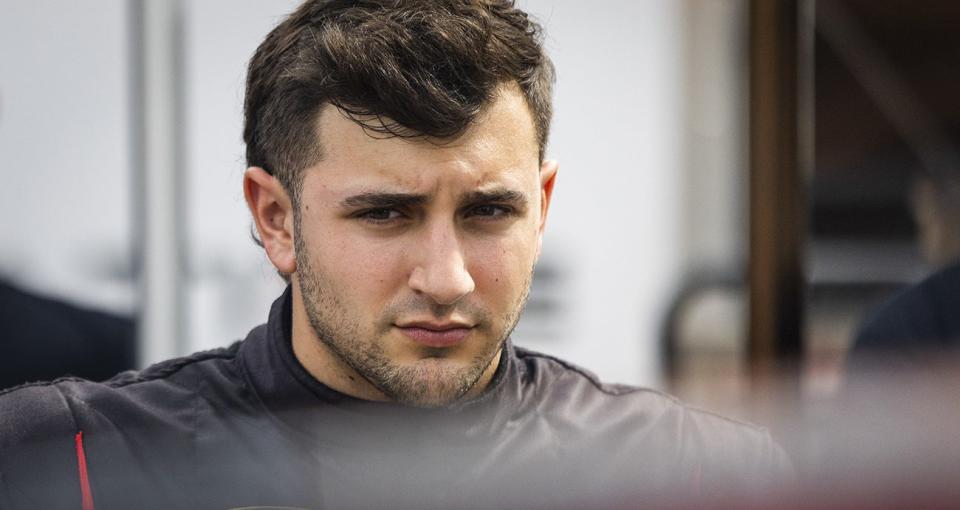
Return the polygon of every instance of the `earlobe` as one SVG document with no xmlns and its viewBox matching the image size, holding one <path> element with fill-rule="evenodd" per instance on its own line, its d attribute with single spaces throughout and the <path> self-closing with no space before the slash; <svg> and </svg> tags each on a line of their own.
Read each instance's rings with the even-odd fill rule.
<svg viewBox="0 0 960 510">
<path fill-rule="evenodd" d="M 251 167 L 245 172 L 243 182 L 244 196 L 252 216 L 261 241 L 271 262 L 281 273 L 290 274 L 296 270 L 296 262 L 294 242 L 292 203 L 286 191 L 277 179 L 260 167 Z"/>
</svg>

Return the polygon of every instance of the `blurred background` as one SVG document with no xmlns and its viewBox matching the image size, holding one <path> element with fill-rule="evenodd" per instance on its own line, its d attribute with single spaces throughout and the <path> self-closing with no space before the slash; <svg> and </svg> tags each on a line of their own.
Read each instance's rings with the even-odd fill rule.
<svg viewBox="0 0 960 510">
<path fill-rule="evenodd" d="M 960 4 L 952 0 L 897 1 L 841 0 L 604 0 L 523 0 L 518 3 L 544 23 L 547 49 L 558 69 L 554 125 L 547 157 L 561 161 L 561 171 L 529 306 L 514 334 L 515 343 L 575 361 L 607 380 L 652 386 L 712 410 L 770 426 L 789 449 L 813 459 L 832 444 L 802 431 L 805 425 L 847 426 L 816 411 L 837 406 L 853 383 L 850 369 L 892 352 L 897 360 L 926 360 L 900 354 L 925 346 L 949 347 L 960 333 L 955 262 L 960 255 L 960 160 L 956 149 L 960 135 Z M 0 318 L 15 326 L 2 334 L 3 386 L 70 373 L 97 378 L 165 358 L 229 344 L 261 322 L 284 286 L 252 239 L 243 197 L 242 97 L 246 62 L 267 32 L 299 2 L 287 0 L 136 1 L 2 0 L 0 22 L 0 150 L 3 160 L 0 208 Z M 954 369 L 949 364 L 935 386 L 951 410 Z M 878 382 L 898 380 L 881 369 Z"/>
</svg>

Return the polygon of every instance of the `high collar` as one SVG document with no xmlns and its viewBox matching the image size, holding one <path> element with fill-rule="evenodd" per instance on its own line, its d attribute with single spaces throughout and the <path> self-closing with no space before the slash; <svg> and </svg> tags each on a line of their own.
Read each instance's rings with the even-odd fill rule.
<svg viewBox="0 0 960 510">
<path fill-rule="evenodd" d="M 289 285 L 284 293 L 273 303 L 267 323 L 253 330 L 241 345 L 238 358 L 253 390 L 272 416 L 297 433 L 319 441 L 348 442 L 353 438 L 360 440 L 383 431 L 386 423 L 390 423 L 390 433 L 397 433 L 410 426 L 408 432 L 428 426 L 432 437 L 455 436 L 459 439 L 485 437 L 500 431 L 511 419 L 521 402 L 522 366 L 509 339 L 504 344 L 499 365 L 487 388 L 475 398 L 455 403 L 443 408 L 425 409 L 387 402 L 366 401 L 341 393 L 318 381 L 302 366 L 292 350 L 292 291 Z"/>
</svg>

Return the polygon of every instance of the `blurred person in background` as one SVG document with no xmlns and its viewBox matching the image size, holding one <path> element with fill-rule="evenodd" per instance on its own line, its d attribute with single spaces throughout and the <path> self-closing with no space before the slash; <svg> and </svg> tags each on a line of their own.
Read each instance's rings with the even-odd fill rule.
<svg viewBox="0 0 960 510">
<path fill-rule="evenodd" d="M 854 370 L 863 369 L 857 363 L 901 363 L 912 358 L 906 355 L 934 356 L 955 349 L 960 343 L 960 237 L 960 168 L 948 168 L 938 173 L 918 172 L 910 191 L 909 202 L 918 230 L 917 242 L 924 259 L 934 271 L 922 281 L 899 292 L 875 310 L 862 324 L 853 345 L 851 356 Z"/>
<path fill-rule="evenodd" d="M 250 61 L 245 102 L 247 158 L 244 193 L 266 255 L 289 285 L 270 311 L 268 321 L 235 345 L 161 363 L 100 384 L 79 380 L 25 386 L 0 394 L 0 506 L 7 508 L 229 508 L 262 505 L 304 508 L 577 507 L 731 501 L 765 496 L 789 477 L 789 463 L 766 430 L 691 408 L 670 397 L 648 389 L 601 383 L 589 372 L 563 360 L 515 347 L 508 338 L 525 304 L 559 165 L 544 157 L 551 118 L 552 64 L 542 50 L 540 27 L 508 0 L 306 1 L 305 2 L 269 34 Z"/>
<path fill-rule="evenodd" d="M 121 371 L 133 368 L 135 360 L 135 326 L 133 320 L 127 317 L 74 305 L 57 299 L 38 295 L 0 279 L 0 322 L 3 326 L 3 340 L 0 345 L 0 389 L 34 381 L 49 380 L 64 376 L 73 376 L 99 381 L 107 379 Z"/>
<path fill-rule="evenodd" d="M 960 498 L 955 474 L 960 467 L 960 446 L 954 428 L 960 414 L 956 401 L 960 339 L 960 193 L 958 167 L 917 171 L 909 193 L 909 203 L 917 228 L 917 243 L 924 260 L 934 271 L 923 280 L 900 291 L 870 313 L 860 326 L 847 357 L 846 383 L 832 412 L 819 420 L 824 429 L 817 431 L 822 457 L 811 471 L 807 483 L 824 493 L 841 495 L 861 507 L 952 507 Z"/>
</svg>

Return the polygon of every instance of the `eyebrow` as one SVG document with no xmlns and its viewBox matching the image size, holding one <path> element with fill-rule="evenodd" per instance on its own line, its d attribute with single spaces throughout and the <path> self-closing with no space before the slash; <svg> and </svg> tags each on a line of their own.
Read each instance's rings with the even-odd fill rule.
<svg viewBox="0 0 960 510">
<path fill-rule="evenodd" d="M 360 208 L 395 208 L 421 206 L 429 202 L 431 198 L 429 195 L 376 191 L 367 191 L 347 197 L 340 202 L 340 206 L 347 209 Z M 527 198 L 522 192 L 504 188 L 494 188 L 496 189 L 473 191 L 465 194 L 459 201 L 463 204 L 471 204 L 489 202 L 496 202 L 513 204 L 518 207 L 526 206 Z"/>
<path fill-rule="evenodd" d="M 519 206 L 525 206 L 527 201 L 526 195 L 519 191 L 503 188 L 496 188 L 494 189 L 469 192 L 463 196 L 462 203 L 475 203 L 492 202 L 507 203 Z"/>
<path fill-rule="evenodd" d="M 375 208 L 402 207 L 408 207 L 422 205 L 428 202 L 430 198 L 426 195 L 387 192 L 369 191 L 350 196 L 341 201 L 340 205 L 344 208 L 358 208 L 362 207 Z"/>
</svg>

